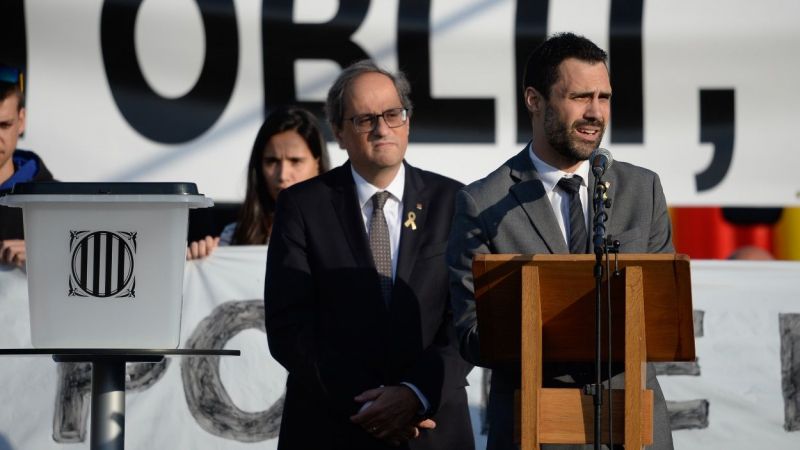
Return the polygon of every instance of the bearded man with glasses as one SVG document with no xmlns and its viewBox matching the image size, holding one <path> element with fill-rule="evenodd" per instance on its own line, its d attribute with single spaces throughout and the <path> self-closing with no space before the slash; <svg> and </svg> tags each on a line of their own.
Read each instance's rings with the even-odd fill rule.
<svg viewBox="0 0 800 450">
<path fill-rule="evenodd" d="M 325 110 L 337 141 L 350 157 L 346 163 L 318 177 L 283 190 L 278 197 L 268 254 L 265 292 L 266 328 L 271 353 L 289 372 L 279 440 L 280 449 L 474 449 L 465 387 L 470 366 L 460 358 L 454 339 L 444 256 L 456 193 L 462 184 L 405 163 L 412 109 L 409 84 L 401 73 L 390 73 L 365 60 L 344 69 L 329 91 Z"/>
</svg>

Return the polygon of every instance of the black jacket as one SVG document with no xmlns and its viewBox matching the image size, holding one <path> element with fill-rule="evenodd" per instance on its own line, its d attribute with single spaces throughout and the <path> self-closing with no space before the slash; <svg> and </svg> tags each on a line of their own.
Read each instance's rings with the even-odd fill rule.
<svg viewBox="0 0 800 450">
<path fill-rule="evenodd" d="M 455 193 L 462 185 L 450 179 L 406 165 L 403 217 L 414 212 L 416 228 L 402 227 L 392 299 L 388 307 L 381 298 L 379 280 L 371 255 L 349 163 L 280 193 L 268 252 L 265 295 L 266 329 L 271 353 L 289 372 L 279 440 L 280 449 L 377 449 L 392 448 L 376 440 L 348 420 L 360 407 L 352 398 L 367 389 L 406 382 L 414 384 L 428 399 L 437 428 L 410 442 L 410 449 L 472 449 L 473 439 L 465 390 L 465 377 L 470 368 L 458 355 L 448 297 L 447 270 L 444 257 L 453 211 Z"/>
</svg>

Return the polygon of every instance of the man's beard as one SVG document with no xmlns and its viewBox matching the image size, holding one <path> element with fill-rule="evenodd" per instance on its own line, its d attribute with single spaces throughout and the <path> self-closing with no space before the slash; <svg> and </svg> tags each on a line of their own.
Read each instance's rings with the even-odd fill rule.
<svg viewBox="0 0 800 450">
<path fill-rule="evenodd" d="M 605 128 L 605 123 L 596 120 L 588 121 L 579 121 L 574 123 L 573 130 L 577 130 L 578 126 L 587 125 L 599 126 L 598 137 L 596 144 L 592 144 L 579 140 L 577 136 L 571 136 L 566 124 L 560 122 L 551 106 L 548 104 L 545 109 L 544 120 L 544 131 L 549 144 L 558 153 L 564 157 L 576 162 L 587 160 L 593 151 L 599 144 L 602 140 Z"/>
</svg>

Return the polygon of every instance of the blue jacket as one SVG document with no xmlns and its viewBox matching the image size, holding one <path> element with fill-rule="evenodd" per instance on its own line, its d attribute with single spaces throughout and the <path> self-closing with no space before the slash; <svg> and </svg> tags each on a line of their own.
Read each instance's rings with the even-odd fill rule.
<svg viewBox="0 0 800 450">
<path fill-rule="evenodd" d="M 31 151 L 16 149 L 12 156 L 15 172 L 8 180 L 3 180 L 0 184 L 0 196 L 9 193 L 16 183 L 35 181 L 53 181 L 53 177 L 39 156 Z M 24 235 L 23 228 L 22 209 L 13 207 L 0 206 L 0 240 L 13 239 L 23 239 Z"/>
</svg>

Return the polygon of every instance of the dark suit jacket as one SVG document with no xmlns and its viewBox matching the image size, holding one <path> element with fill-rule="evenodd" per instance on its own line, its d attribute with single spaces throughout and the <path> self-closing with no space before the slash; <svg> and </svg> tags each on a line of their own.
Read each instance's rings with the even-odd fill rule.
<svg viewBox="0 0 800 450">
<path fill-rule="evenodd" d="M 445 252 L 453 213 L 454 197 L 461 183 L 406 165 L 403 220 L 414 211 L 416 228 L 402 227 L 395 281 L 391 301 L 387 308 L 381 297 L 378 276 L 372 259 L 349 162 L 329 172 L 281 192 L 278 199 L 268 251 L 265 292 L 266 328 L 271 353 L 289 372 L 279 443 L 281 449 L 379 449 L 385 446 L 348 420 L 360 407 L 352 397 L 372 387 L 409 382 L 418 387 L 431 404 L 430 413 L 438 427 L 410 443 L 412 449 L 470 449 L 474 446 L 464 386 L 470 366 L 459 356 L 450 310 Z"/>
<path fill-rule="evenodd" d="M 480 253 L 569 253 L 566 241 L 557 223 L 552 207 L 526 148 L 483 179 L 471 184 L 457 194 L 456 210 L 447 258 L 450 267 L 451 293 L 454 315 L 462 353 L 468 361 L 479 365 L 480 359 L 471 267 L 473 255 Z M 654 172 L 622 162 L 615 161 L 605 174 L 603 180 L 609 182 L 608 197 L 612 199 L 612 207 L 608 210 L 607 235 L 621 242 L 620 251 L 624 253 L 670 253 L 674 251 L 671 240 L 671 227 L 664 195 L 658 177 Z M 512 440 L 513 413 L 512 408 L 514 390 L 519 388 L 520 368 L 516 365 L 511 367 L 495 367 L 492 374 L 488 413 L 490 429 L 489 450 L 516 448 Z M 550 386 L 576 387 L 593 382 L 594 370 L 591 364 L 544 365 L 544 382 Z M 666 405 L 652 367 L 648 367 L 647 387 L 655 391 L 654 424 L 654 449 L 672 449 L 672 441 Z M 622 387 L 624 379 L 622 374 L 611 379 L 614 387 Z M 587 185 L 592 186 L 596 183 L 592 174 Z M 594 209 L 590 204 L 590 218 Z"/>
</svg>

